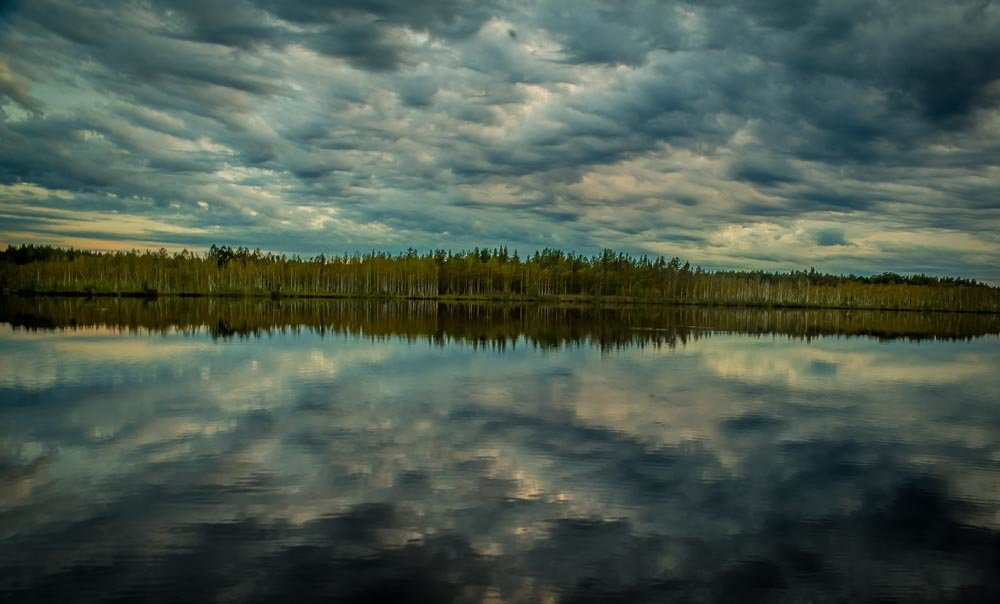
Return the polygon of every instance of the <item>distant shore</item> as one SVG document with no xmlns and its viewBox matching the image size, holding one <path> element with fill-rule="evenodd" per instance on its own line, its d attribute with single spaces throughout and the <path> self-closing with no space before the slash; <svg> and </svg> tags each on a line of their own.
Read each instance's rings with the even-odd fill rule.
<svg viewBox="0 0 1000 604">
<path fill-rule="evenodd" d="M 883 306 L 841 306 L 817 304 L 745 303 L 672 301 L 616 296 L 563 295 L 533 296 L 448 295 L 444 296 L 344 294 L 336 293 L 295 293 L 289 294 L 258 292 L 172 292 L 56 291 L 22 291 L 3 291 L 0 295 L 22 297 L 154 299 L 165 298 L 277 300 L 347 300 L 370 301 L 430 301 L 444 303 L 474 303 L 580 305 L 606 307 L 638 306 L 645 307 L 696 307 L 701 308 L 796 309 L 949 313 L 986 314 L 1000 314 L 1000 310 L 935 308 L 914 308 Z"/>
<path fill-rule="evenodd" d="M 163 296 L 198 297 L 325 298 L 569 303 L 777 308 L 808 308 L 1000 313 L 1000 289 L 968 278 L 887 273 L 867 276 L 825 274 L 812 269 L 783 272 L 706 270 L 676 258 L 633 256 L 609 250 L 591 257 L 548 249 L 522 257 L 504 247 L 457 252 L 434 250 L 422 254 L 412 249 L 396 255 L 380 252 L 338 256 L 290 257 L 241 248 L 212 246 L 206 254 L 159 251 L 106 253 L 30 245 L 0 249 L 0 290 L 21 295 L 154 297 Z"/>
</svg>

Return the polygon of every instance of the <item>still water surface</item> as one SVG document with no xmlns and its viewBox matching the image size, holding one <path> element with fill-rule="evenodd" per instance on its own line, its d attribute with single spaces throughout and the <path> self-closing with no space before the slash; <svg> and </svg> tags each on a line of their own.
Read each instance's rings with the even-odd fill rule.
<svg viewBox="0 0 1000 604">
<path fill-rule="evenodd" d="M 644 311 L 308 302 L 6 300 L 0 307 L 0 595 L 4 601 L 322 601 L 531 602 L 632 601 L 736 602 L 1000 601 L 1000 348 L 995 319 L 905 314 L 714 310 Z"/>
</svg>

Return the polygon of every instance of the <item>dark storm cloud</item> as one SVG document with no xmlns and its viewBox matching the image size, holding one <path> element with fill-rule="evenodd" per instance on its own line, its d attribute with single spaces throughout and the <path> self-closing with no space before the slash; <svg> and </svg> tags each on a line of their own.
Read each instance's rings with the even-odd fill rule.
<svg viewBox="0 0 1000 604">
<path fill-rule="evenodd" d="M 404 41 L 396 39 L 380 27 L 366 21 L 352 23 L 340 23 L 337 28 L 315 35 L 309 42 L 309 46 L 322 53 L 347 59 L 356 67 L 363 70 L 381 71 L 396 70 L 407 60 L 408 48 Z"/>
<path fill-rule="evenodd" d="M 259 8 L 275 16 L 317 30 L 301 37 L 299 41 L 324 54 L 344 58 L 360 69 L 378 71 L 394 71 L 411 62 L 416 45 L 405 40 L 407 30 L 428 33 L 433 36 L 449 39 L 458 39 L 474 34 L 491 13 L 491 2 L 466 2 L 459 0 L 438 0 L 416 3 L 403 1 L 377 0 L 362 2 L 348 2 L 336 1 L 322 2 L 262 0 L 256 3 Z"/>
<path fill-rule="evenodd" d="M 883 135 L 893 140 L 900 134 L 890 113 L 913 111 L 936 127 L 944 127 L 947 120 L 968 118 L 972 110 L 997 100 L 995 87 L 990 87 L 1000 76 L 998 63 L 989 59 L 998 53 L 997 15 L 988 2 L 963 2 L 944 7 L 936 3 L 914 3 L 820 2 L 753 1 L 713 4 L 698 14 L 696 5 L 662 5 L 658 10 L 634 3 L 614 11 L 588 10 L 595 27 L 611 32 L 623 21 L 631 22 L 630 35 L 614 37 L 647 59 L 649 53 L 661 48 L 701 52 L 722 48 L 767 62 L 756 83 L 720 89 L 736 102 L 756 88 L 777 85 L 782 96 L 768 95 L 768 112 L 776 118 L 787 101 L 814 105 L 810 107 L 787 107 L 796 112 L 790 116 L 822 130 L 829 130 L 862 143 Z M 683 18 L 682 8 L 695 11 L 705 24 L 700 35 L 679 36 L 672 32 Z M 876 106 L 855 94 L 838 102 L 838 90 L 862 93 L 867 89 L 886 97 Z M 809 91 L 809 96 L 795 100 L 800 91 Z M 578 43 L 587 44 L 587 36 L 574 38 Z M 685 39 L 679 47 L 669 39 Z M 600 35 L 593 48 L 600 48 Z"/>
<path fill-rule="evenodd" d="M 13 76 L 5 64 L 0 61 L 0 101 L 4 97 L 18 104 L 25 109 L 34 112 L 40 111 L 40 102 L 28 93 L 28 85 L 26 81 L 20 80 Z"/>
<path fill-rule="evenodd" d="M 699 32 L 691 30 L 689 20 L 701 3 L 677 2 L 649 2 L 619 3 L 602 0 L 589 0 L 570 6 L 559 3 L 546 3 L 538 8 L 536 22 L 555 36 L 566 49 L 566 61 L 587 64 L 616 64 L 634 66 L 643 65 L 652 51 L 681 51 L 707 47 Z"/>
<path fill-rule="evenodd" d="M 847 245 L 848 243 L 845 238 L 843 231 L 836 229 L 825 229 L 816 232 L 816 239 L 817 245 L 824 246 L 832 246 Z"/>
<path fill-rule="evenodd" d="M 94 8 L 84 5 L 74 5 L 44 1 L 27 3 L 24 16 L 65 41 L 72 42 L 103 66 L 117 71 L 116 77 L 126 76 L 133 80 L 169 83 L 173 80 L 228 88 L 252 94 L 267 94 L 279 92 L 281 88 L 271 81 L 276 74 L 264 65 L 248 65 L 239 57 L 232 53 L 171 38 L 155 28 L 143 27 L 144 23 L 129 20 L 132 10 L 118 12 L 110 8 Z"/>
<path fill-rule="evenodd" d="M 8 187 L 20 182 L 80 194 L 148 197 L 133 213 L 171 222 L 163 208 L 209 202 L 214 211 L 191 216 L 202 227 L 247 223 L 247 214 L 275 228 L 303 228 L 296 207 L 332 209 L 355 243 L 388 224 L 382 243 L 490 240 L 516 232 L 526 245 L 544 247 L 551 236 L 567 244 L 686 254 L 713 264 L 746 256 L 734 241 L 718 244 L 721 231 L 735 225 L 812 232 L 832 218 L 864 258 L 858 269 L 877 272 L 905 259 L 876 255 L 863 239 L 936 228 L 951 241 L 955 267 L 986 267 L 997 258 L 995 191 L 1000 154 L 995 125 L 1000 88 L 1000 12 L 991 2 L 866 2 L 851 0 L 707 2 L 551 3 L 435 1 L 318 2 L 265 0 L 94 4 L 44 0 L 7 4 L 0 25 L 0 109 L 2 116 L 0 174 Z M 490 189 L 505 183 L 529 197 L 509 218 L 482 215 L 483 207 L 502 207 Z M 793 264 L 814 239 L 807 235 L 797 245 L 763 254 Z M 332 224 L 312 217 L 316 241 L 330 240 Z M 259 235 L 233 228 L 218 237 L 247 240 Z M 222 220 L 222 209 L 243 218 Z M 889 217 L 901 203 L 906 215 Z"/>
<path fill-rule="evenodd" d="M 368 0 L 346 2 L 342 0 L 322 0 L 318 2 L 307 0 L 258 0 L 257 5 L 282 18 L 301 23 L 316 23 L 323 24 L 337 21 L 351 15 L 365 15 L 389 24 L 404 26 L 415 30 L 428 31 L 435 35 L 448 38 L 466 36 L 475 33 L 481 24 L 492 15 L 496 3 L 489 1 L 481 2 L 473 0 L 430 0 L 426 2 L 415 3 L 404 0 Z"/>
<path fill-rule="evenodd" d="M 154 8 L 164 12 L 168 17 L 170 12 L 176 12 L 187 27 L 187 32 L 180 37 L 192 40 L 242 48 L 251 48 L 259 44 L 272 43 L 280 43 L 280 29 L 273 26 L 271 17 L 268 13 L 254 6 L 252 2 L 225 0 L 169 0 L 156 3 Z"/>
<path fill-rule="evenodd" d="M 762 149 L 760 153 L 765 157 L 759 158 L 752 154 L 743 158 L 736 164 L 731 167 L 731 178 L 746 181 L 764 186 L 799 181 L 798 171 L 780 158 L 767 157 L 766 151 Z"/>
</svg>

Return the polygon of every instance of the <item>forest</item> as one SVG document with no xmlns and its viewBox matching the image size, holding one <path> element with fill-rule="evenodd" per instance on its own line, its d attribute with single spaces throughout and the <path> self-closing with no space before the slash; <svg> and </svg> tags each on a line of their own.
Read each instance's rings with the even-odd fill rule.
<svg viewBox="0 0 1000 604">
<path fill-rule="evenodd" d="M 205 253 L 155 251 L 99 252 L 26 244 L 0 250 L 0 290 L 8 293 L 78 295 L 160 296 L 165 295 L 202 296 L 339 297 L 532 301 L 584 301 L 739 306 L 1000 312 L 1000 289 L 965 278 L 886 273 L 869 276 L 823 274 L 812 269 L 783 272 L 704 270 L 678 258 L 635 256 L 609 250 L 591 256 L 546 249 L 522 257 L 502 246 L 457 252 L 436 249 L 421 254 L 412 248 L 400 254 L 377 252 L 303 258 L 215 244 Z"/>
</svg>

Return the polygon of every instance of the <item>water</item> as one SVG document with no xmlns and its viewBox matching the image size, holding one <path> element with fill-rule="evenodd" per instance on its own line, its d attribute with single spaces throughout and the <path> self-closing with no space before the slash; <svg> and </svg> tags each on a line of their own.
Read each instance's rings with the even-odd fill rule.
<svg viewBox="0 0 1000 604">
<path fill-rule="evenodd" d="M 608 309 L 266 301 L 4 299 L 0 308 L 0 597 L 6 601 L 322 601 L 525 602 L 635 601 L 732 602 L 998 601 L 1000 588 L 1000 345 L 996 318 L 981 316 L 691 309 Z"/>
</svg>

